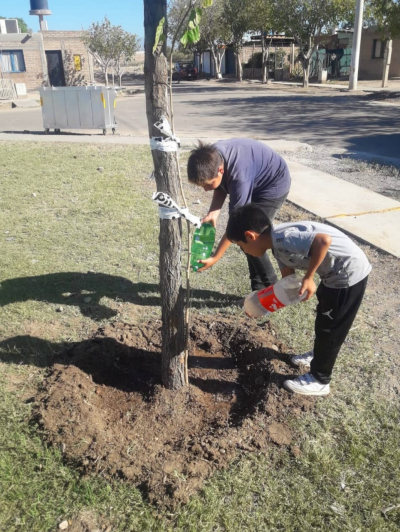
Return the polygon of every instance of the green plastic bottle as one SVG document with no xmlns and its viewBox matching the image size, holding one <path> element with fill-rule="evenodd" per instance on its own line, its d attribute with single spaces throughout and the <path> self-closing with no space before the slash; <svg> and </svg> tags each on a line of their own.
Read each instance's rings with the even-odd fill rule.
<svg viewBox="0 0 400 532">
<path fill-rule="evenodd" d="M 194 233 L 192 242 L 191 251 L 191 264 L 193 271 L 196 271 L 203 266 L 197 262 L 200 260 L 204 260 L 210 257 L 215 242 L 216 230 L 213 225 L 208 223 L 204 223 L 201 227 L 196 229 Z"/>
</svg>

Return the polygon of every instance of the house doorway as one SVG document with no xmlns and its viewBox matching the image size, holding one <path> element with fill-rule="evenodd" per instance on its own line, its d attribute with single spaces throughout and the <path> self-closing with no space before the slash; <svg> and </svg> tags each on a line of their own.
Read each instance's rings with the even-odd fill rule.
<svg viewBox="0 0 400 532">
<path fill-rule="evenodd" d="M 49 80 L 50 86 L 58 87 L 65 86 L 65 81 L 64 68 L 63 64 L 61 51 L 45 51 L 47 63 Z"/>
</svg>

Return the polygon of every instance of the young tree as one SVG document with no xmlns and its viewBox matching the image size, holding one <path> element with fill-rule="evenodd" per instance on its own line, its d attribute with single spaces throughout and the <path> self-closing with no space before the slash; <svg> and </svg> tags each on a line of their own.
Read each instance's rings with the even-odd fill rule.
<svg viewBox="0 0 400 532">
<path fill-rule="evenodd" d="M 180 220 L 170 220 L 160 219 L 160 234 L 159 238 L 160 248 L 159 264 L 160 268 L 160 284 L 162 308 L 162 381 L 167 388 L 178 389 L 185 385 L 185 357 L 184 302 L 181 284 L 181 249 L 182 229 Z M 166 55 L 166 42 L 156 45 L 162 33 L 159 22 L 165 20 L 167 12 L 166 0 L 144 0 L 145 58 L 145 80 L 146 110 L 150 137 L 160 137 L 160 131 L 153 125 L 164 116 L 171 121 L 171 115 L 167 88 L 168 84 L 168 67 Z M 173 152 L 163 151 L 153 149 L 152 153 L 157 190 L 168 194 L 173 198 L 178 198 L 179 191 L 177 158 Z"/>
<path fill-rule="evenodd" d="M 139 42 L 137 36 L 126 31 L 119 27 L 115 27 L 115 55 L 113 63 L 115 72 L 119 78 L 119 85 L 122 86 L 122 76 L 125 72 L 127 65 L 132 59 L 139 48 Z"/>
<path fill-rule="evenodd" d="M 101 23 L 97 22 L 92 24 L 84 33 L 83 41 L 89 51 L 100 66 L 104 74 L 106 86 L 108 83 L 108 71 L 111 65 L 116 65 L 117 61 L 122 59 L 125 54 L 131 57 L 138 50 L 138 39 L 137 35 L 131 34 L 123 30 L 121 26 L 113 26 L 106 16 Z"/>
<path fill-rule="evenodd" d="M 354 9 L 353 0 L 279 0 L 275 5 L 275 19 L 280 21 L 279 26 L 285 30 L 286 34 L 294 37 L 299 44 L 302 53 L 303 71 L 303 86 L 308 88 L 309 82 L 310 64 L 312 56 L 318 49 L 323 40 L 323 36 L 327 34 L 328 28 L 338 25 L 340 21 L 349 19 L 351 11 Z"/>
<path fill-rule="evenodd" d="M 166 193 L 177 201 L 179 192 L 184 196 L 181 184 L 177 147 L 173 151 L 164 149 L 165 140 L 160 141 L 164 131 L 156 127 L 156 122 L 168 120 L 172 131 L 165 135 L 174 135 L 172 100 L 172 54 L 179 35 L 183 46 L 196 43 L 200 37 L 199 25 L 204 9 L 212 4 L 212 0 L 189 0 L 175 29 L 172 33 L 169 61 L 169 73 L 166 54 L 166 43 L 168 32 L 166 21 L 166 0 L 144 0 L 145 54 L 145 87 L 148 128 L 152 146 L 152 152 L 157 191 Z M 187 350 L 189 334 L 189 312 L 190 292 L 189 275 L 190 267 L 189 254 L 187 264 L 187 296 L 186 315 L 184 311 L 183 294 L 181 284 L 181 245 L 182 233 L 180 220 L 160 219 L 160 283 L 162 306 L 162 381 L 167 388 L 178 389 L 187 384 Z M 188 240 L 190 240 L 189 221 L 188 226 Z M 185 31 L 181 31 L 185 22 Z M 187 208 L 186 200 L 183 196 L 184 203 Z"/>
</svg>

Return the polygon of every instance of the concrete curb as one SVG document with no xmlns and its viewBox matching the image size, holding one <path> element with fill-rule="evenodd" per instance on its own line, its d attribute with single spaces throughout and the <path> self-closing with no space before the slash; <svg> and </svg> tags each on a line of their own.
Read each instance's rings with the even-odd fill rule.
<svg viewBox="0 0 400 532">
<path fill-rule="evenodd" d="M 11 107 L 14 108 L 29 108 L 38 107 L 40 106 L 40 102 L 36 100 L 32 99 L 23 99 L 21 100 L 13 100 L 11 103 Z"/>
</svg>

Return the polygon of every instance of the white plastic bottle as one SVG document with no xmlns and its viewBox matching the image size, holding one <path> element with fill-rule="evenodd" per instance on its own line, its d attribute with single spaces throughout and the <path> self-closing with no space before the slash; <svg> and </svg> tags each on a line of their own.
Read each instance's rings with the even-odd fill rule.
<svg viewBox="0 0 400 532">
<path fill-rule="evenodd" d="M 303 277 L 297 274 L 293 274 L 279 280 L 276 284 L 258 291 L 254 291 L 245 298 L 244 305 L 245 312 L 252 317 L 256 318 L 264 316 L 284 307 L 301 301 L 306 297 L 307 291 L 300 297 L 298 293 L 301 287 Z"/>
</svg>

